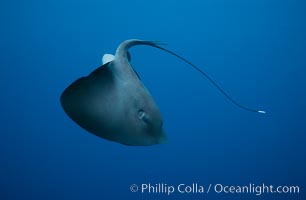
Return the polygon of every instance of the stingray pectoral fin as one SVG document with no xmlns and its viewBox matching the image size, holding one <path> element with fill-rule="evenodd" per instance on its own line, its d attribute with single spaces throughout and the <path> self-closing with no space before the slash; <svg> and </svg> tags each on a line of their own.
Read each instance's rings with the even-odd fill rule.
<svg viewBox="0 0 306 200">
<path fill-rule="evenodd" d="M 102 58 L 102 63 L 103 65 L 110 62 L 114 60 L 115 56 L 111 54 L 104 54 Z"/>
<path fill-rule="evenodd" d="M 64 110 L 69 117 L 79 125 L 85 129 L 97 135 L 105 130 L 101 128 L 103 124 L 105 128 L 107 123 L 105 120 L 108 116 L 108 102 L 112 99 L 113 81 L 112 73 L 111 72 L 106 64 L 98 68 L 91 73 L 87 76 L 78 79 L 72 83 L 65 89 L 60 98 L 61 104 Z"/>
</svg>

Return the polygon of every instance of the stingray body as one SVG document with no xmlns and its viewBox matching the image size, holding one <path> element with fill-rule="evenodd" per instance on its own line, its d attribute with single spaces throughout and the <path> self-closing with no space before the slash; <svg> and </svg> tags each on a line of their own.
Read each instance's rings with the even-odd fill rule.
<svg viewBox="0 0 306 200">
<path fill-rule="evenodd" d="M 160 112 L 155 102 L 149 92 L 143 84 L 129 63 L 129 58 L 128 50 L 131 46 L 145 44 L 154 45 L 154 42 L 135 40 L 127 40 L 119 45 L 113 59 L 111 55 L 105 55 L 103 58 L 104 65 L 98 68 L 86 77 L 82 77 L 71 84 L 63 93 L 61 97 L 62 106 L 69 117 L 79 125 L 88 131 L 100 137 L 127 145 L 140 146 L 145 146 L 163 143 L 167 140 L 162 127 L 163 120 Z"/>
<path fill-rule="evenodd" d="M 167 138 L 162 127 L 163 122 L 161 114 L 155 102 L 149 92 L 143 84 L 136 73 L 131 66 L 129 61 L 130 56 L 128 52 L 129 48 L 136 45 L 149 45 L 167 52 L 177 57 L 190 65 L 198 71 L 204 76 L 225 96 L 234 104 L 243 109 L 254 112 L 265 113 L 265 111 L 251 109 L 243 106 L 232 98 L 212 79 L 204 72 L 192 63 L 179 55 L 160 46 L 155 42 L 133 39 L 127 40 L 120 44 L 116 51 L 115 56 L 106 53 L 103 58 L 103 65 L 95 70 L 87 76 L 80 78 L 67 87 L 61 96 L 61 103 L 64 110 L 70 118 L 83 128 L 92 133 L 105 139 L 127 145 L 140 146 L 145 146 L 159 144 L 166 142 Z"/>
</svg>

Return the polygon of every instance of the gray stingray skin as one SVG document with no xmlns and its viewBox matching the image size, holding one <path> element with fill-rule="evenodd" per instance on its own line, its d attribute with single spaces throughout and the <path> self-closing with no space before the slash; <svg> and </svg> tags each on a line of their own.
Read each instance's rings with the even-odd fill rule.
<svg viewBox="0 0 306 200">
<path fill-rule="evenodd" d="M 62 106 L 67 115 L 81 127 L 94 134 L 105 139 L 127 145 L 138 146 L 145 146 L 158 144 L 166 142 L 167 139 L 162 127 L 163 120 L 160 112 L 155 102 L 150 94 L 138 77 L 130 65 L 127 52 L 130 47 L 137 45 L 144 45 L 157 46 L 155 42 L 132 39 L 127 40 L 120 44 L 116 51 L 114 60 L 98 68 L 88 75 L 77 80 L 67 87 L 60 98 Z"/>
</svg>

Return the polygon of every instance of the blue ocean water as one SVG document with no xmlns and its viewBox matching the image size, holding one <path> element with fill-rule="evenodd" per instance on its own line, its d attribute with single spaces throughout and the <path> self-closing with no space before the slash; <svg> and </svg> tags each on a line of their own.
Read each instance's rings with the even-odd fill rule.
<svg viewBox="0 0 306 200">
<path fill-rule="evenodd" d="M 246 1 L 204 0 L 175 1 L 171 0 L 141 1 L 137 0 L 119 1 L 40 1 L 36 0 L 22 1 L 0 1 L 0 69 L 1 107 L 0 124 L 0 200 L 23 199 L 98 199 L 295 199 L 305 199 L 306 161 L 306 68 L 306 18 L 304 1 L 267 0 Z M 151 47 L 139 46 L 131 48 L 132 64 L 158 104 L 164 118 L 164 128 L 169 138 L 168 144 L 145 147 L 131 147 L 104 140 L 85 131 L 68 118 L 61 107 L 59 98 L 63 90 L 74 80 L 89 73 L 101 65 L 101 58 L 104 53 L 114 53 L 120 42 L 132 38 L 161 41 L 168 44 L 167 48 L 189 59 L 216 80 L 225 90 L 242 104 L 253 108 L 266 110 L 267 114 L 252 113 L 235 107 L 206 79 L 192 68 L 171 55 Z M 300 194 L 261 194 L 219 193 L 213 190 L 216 185 L 230 186 L 259 185 L 263 184 L 277 186 L 299 186 Z M 158 185 L 177 186 L 181 184 L 191 185 L 196 183 L 204 187 L 205 193 L 181 193 L 177 191 L 170 195 L 156 189 Z M 149 184 L 156 186 L 154 191 L 141 191 L 141 187 Z M 130 192 L 132 183 L 139 186 L 138 192 Z M 210 183 L 211 191 L 206 193 Z"/>
</svg>

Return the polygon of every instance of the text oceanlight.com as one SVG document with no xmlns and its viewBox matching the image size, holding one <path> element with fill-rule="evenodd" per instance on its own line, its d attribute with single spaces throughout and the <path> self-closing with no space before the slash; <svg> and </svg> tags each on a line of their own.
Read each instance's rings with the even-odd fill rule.
<svg viewBox="0 0 306 200">
<path fill-rule="evenodd" d="M 130 191 L 135 193 L 137 192 L 143 194 L 161 194 L 170 195 L 175 193 L 188 194 L 206 194 L 210 193 L 223 194 L 253 194 L 258 196 L 265 194 L 300 194 L 300 187 L 296 185 L 287 186 L 281 185 L 275 186 L 277 185 L 271 185 L 263 183 L 261 184 L 255 184 L 251 183 L 244 185 L 227 185 L 219 183 L 215 184 L 209 184 L 205 185 L 197 183 L 189 183 L 191 184 L 182 183 L 175 185 L 168 184 L 164 183 L 144 183 L 140 184 L 132 184 L 130 187 Z"/>
</svg>

